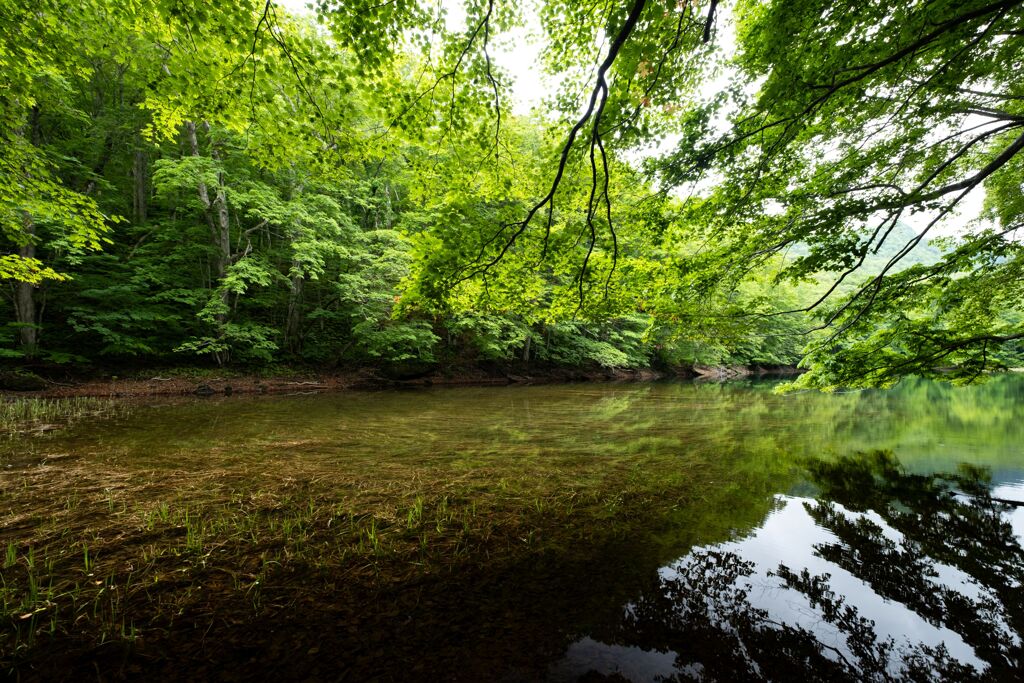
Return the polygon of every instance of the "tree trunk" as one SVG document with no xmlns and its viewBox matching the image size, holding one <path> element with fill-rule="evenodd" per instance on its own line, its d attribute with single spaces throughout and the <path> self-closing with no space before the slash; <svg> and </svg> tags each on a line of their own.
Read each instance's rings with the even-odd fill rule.
<svg viewBox="0 0 1024 683">
<path fill-rule="evenodd" d="M 19 325 L 19 340 L 22 351 L 27 358 L 35 357 L 38 351 L 39 337 L 39 320 L 36 299 L 36 287 L 30 283 L 18 281 L 15 285 L 14 300 L 15 320 Z M 36 227 L 34 220 L 28 212 L 22 211 L 22 229 L 24 234 L 25 244 L 18 246 L 18 256 L 27 259 L 36 259 L 36 247 L 35 243 Z M 30 143 L 38 148 L 42 143 L 41 110 L 37 105 L 30 110 L 29 127 Z"/>
<path fill-rule="evenodd" d="M 201 180 L 197 183 L 197 191 L 211 232 L 211 236 L 216 252 L 213 265 L 213 278 L 218 286 L 225 276 L 231 263 L 230 226 L 230 216 L 226 198 L 226 193 L 223 174 L 219 171 L 217 175 L 218 184 L 212 200 L 206 183 Z M 192 156 L 199 157 L 200 155 L 195 123 L 187 120 L 184 125 Z M 229 292 L 221 290 L 222 312 L 215 316 L 216 323 L 221 326 L 226 325 L 229 306 Z M 220 365 L 227 361 L 226 354 L 218 353 L 214 355 Z M 219 159 L 215 149 L 211 155 L 215 160 Z"/>
<path fill-rule="evenodd" d="M 26 357 L 31 358 L 36 355 L 38 348 L 38 327 L 37 310 L 35 296 L 35 286 L 29 283 L 20 281 L 15 284 L 15 319 L 19 326 L 19 340 L 22 351 Z M 23 213 L 23 229 L 26 239 L 33 240 L 35 235 L 35 225 L 28 213 Z M 31 241 L 18 248 L 18 255 L 27 259 L 34 259 L 36 255 L 35 242 Z"/>
<path fill-rule="evenodd" d="M 212 217 L 210 214 L 211 203 L 209 197 L 208 189 L 204 181 L 200 180 L 197 184 L 197 191 L 203 207 L 205 215 L 210 226 L 211 234 L 215 231 Z M 191 155 L 196 158 L 201 156 L 198 143 L 195 124 L 191 121 L 185 121 L 184 128 L 190 148 Z"/>
<path fill-rule="evenodd" d="M 147 218 L 148 198 L 148 158 L 145 150 L 138 150 L 134 151 L 132 168 L 133 188 L 133 219 L 136 225 L 145 223 Z"/>
<path fill-rule="evenodd" d="M 214 262 L 214 279 L 220 280 L 226 273 L 230 258 L 230 230 L 229 217 L 224 190 L 222 174 L 218 174 L 218 189 L 212 201 L 210 197 L 209 189 L 204 181 L 200 180 L 197 184 L 197 190 L 211 234 L 212 241 L 218 252 Z M 192 156 L 197 157 L 201 156 L 194 122 L 185 121 L 185 129 Z"/>
<path fill-rule="evenodd" d="M 92 171 L 83 188 L 83 194 L 90 196 L 94 194 L 97 188 L 97 178 L 102 175 L 113 154 L 114 148 L 114 134 L 109 131 L 105 137 L 101 152 L 97 160 L 92 169 Z"/>
<path fill-rule="evenodd" d="M 300 326 L 301 322 L 301 300 L 304 282 L 302 274 L 296 274 L 291 279 L 291 285 L 289 296 L 285 336 L 287 347 L 293 353 L 298 354 L 301 350 L 302 343 Z M 293 270 L 297 269 L 298 264 L 292 263 Z"/>
<path fill-rule="evenodd" d="M 230 220 L 222 174 L 218 173 L 218 186 L 214 197 L 213 204 L 216 214 L 216 230 L 214 236 L 214 242 L 217 249 L 217 256 L 215 266 L 215 271 L 218 279 L 224 278 L 231 263 Z"/>
<path fill-rule="evenodd" d="M 301 261 L 297 258 L 293 257 L 291 264 L 292 277 L 290 279 L 290 286 L 285 333 L 285 340 L 286 346 L 290 352 L 297 355 L 301 352 L 302 344 L 301 326 L 302 316 L 302 297 L 304 285 L 304 276 Z M 299 226 L 294 226 L 289 236 L 292 247 L 301 239 L 301 230 Z M 292 189 L 291 198 L 294 200 L 302 194 L 304 185 L 300 182 Z"/>
<path fill-rule="evenodd" d="M 525 338 L 522 359 L 525 363 L 528 363 L 530 359 L 531 344 L 532 338 L 532 332 L 528 332 Z"/>
</svg>

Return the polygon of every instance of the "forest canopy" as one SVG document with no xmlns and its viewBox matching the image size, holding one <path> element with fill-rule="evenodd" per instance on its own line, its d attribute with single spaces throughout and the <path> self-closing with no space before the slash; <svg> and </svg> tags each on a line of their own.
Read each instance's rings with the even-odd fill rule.
<svg viewBox="0 0 1024 683">
<path fill-rule="evenodd" d="M 14 364 L 369 364 L 404 368 L 466 362 L 536 362 L 569 366 L 804 365 L 798 386 L 825 388 L 889 385 L 910 374 L 969 382 L 1024 362 L 1023 257 L 1018 233 L 1024 208 L 1024 87 L 1017 76 L 1024 56 L 1024 1 L 835 2 L 766 0 L 702 1 L 320 0 L 305 10 L 280 2 L 0 0 L 0 272 L 5 300 L 0 317 L 0 356 Z M 539 33 L 540 67 L 554 86 L 529 114 L 519 110 L 507 43 L 523 40 L 532 25 Z M 970 203 L 982 206 L 977 216 L 957 213 Z"/>
</svg>

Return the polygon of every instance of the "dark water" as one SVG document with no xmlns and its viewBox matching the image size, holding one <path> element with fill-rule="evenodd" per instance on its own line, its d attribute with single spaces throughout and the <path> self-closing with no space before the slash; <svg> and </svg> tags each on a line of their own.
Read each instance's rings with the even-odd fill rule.
<svg viewBox="0 0 1024 683">
<path fill-rule="evenodd" d="M 1024 552 L 1024 477 L 1024 376 L 1007 376 L 967 389 L 911 380 L 888 392 L 775 395 L 769 383 L 539 386 L 201 401 L 137 408 L 131 415 L 38 440 L 4 456 L 17 467 L 56 452 L 72 454 L 78 463 L 142 478 L 236 469 L 250 471 L 272 462 L 265 475 L 369 480 L 404 486 L 428 476 L 474 483 L 515 481 L 527 497 L 532 487 L 613 486 L 602 479 L 608 472 L 627 473 L 631 490 L 658 491 L 661 482 L 700 484 L 672 506 L 659 505 L 655 493 L 641 533 L 613 534 L 506 565 L 434 578 L 426 604 L 399 585 L 392 596 L 397 619 L 369 623 L 386 632 L 369 668 L 381 680 L 421 679 L 590 681 L 751 680 L 1013 680 L 1022 675 Z"/>
</svg>

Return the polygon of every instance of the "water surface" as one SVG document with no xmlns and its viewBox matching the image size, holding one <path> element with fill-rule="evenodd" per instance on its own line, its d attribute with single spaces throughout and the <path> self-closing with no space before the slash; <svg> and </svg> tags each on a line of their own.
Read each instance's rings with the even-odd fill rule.
<svg viewBox="0 0 1024 683">
<path fill-rule="evenodd" d="M 41 517 L 67 499 L 106 492 L 110 507 L 152 515 L 153 505 L 248 510 L 260 496 L 278 496 L 259 515 L 308 495 L 309 520 L 323 520 L 312 506 L 327 504 L 386 537 L 420 539 L 420 556 L 377 548 L 373 604 L 338 606 L 312 620 L 318 643 L 281 672 L 404 680 L 410 676 L 459 680 L 673 680 L 958 678 L 1016 676 L 1021 653 L 1024 508 L 991 500 L 1024 501 L 1024 376 L 1005 376 L 978 387 L 956 388 L 912 379 L 889 391 L 776 395 L 771 382 L 616 384 L 525 386 L 178 401 L 135 406 L 129 414 L 3 445 L 6 512 L 20 534 L 40 533 Z M 259 653 L 234 661 L 239 671 L 268 671 Z M 345 575 L 350 559 L 322 562 L 321 575 Z M 314 537 L 328 546 L 338 511 Z M 430 528 L 413 518 L 418 505 L 434 511 Z M 52 503 L 30 496 L 45 480 Z"/>
</svg>

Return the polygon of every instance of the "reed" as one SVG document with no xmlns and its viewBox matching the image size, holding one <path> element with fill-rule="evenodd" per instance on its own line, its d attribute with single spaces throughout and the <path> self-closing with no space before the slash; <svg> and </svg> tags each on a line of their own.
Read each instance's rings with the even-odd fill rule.
<svg viewBox="0 0 1024 683">
<path fill-rule="evenodd" d="M 17 398 L 6 400 L 0 400 L 0 433 L 10 438 L 29 432 L 51 431 L 88 419 L 113 416 L 127 412 L 131 407 L 126 403 L 110 399 L 75 397 L 56 399 L 34 398 Z"/>
</svg>

